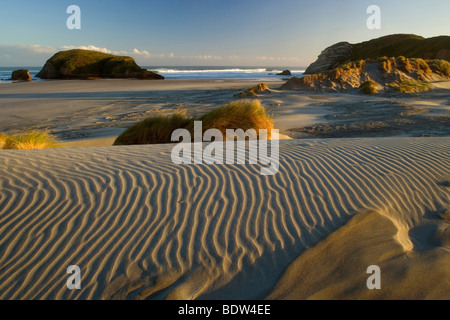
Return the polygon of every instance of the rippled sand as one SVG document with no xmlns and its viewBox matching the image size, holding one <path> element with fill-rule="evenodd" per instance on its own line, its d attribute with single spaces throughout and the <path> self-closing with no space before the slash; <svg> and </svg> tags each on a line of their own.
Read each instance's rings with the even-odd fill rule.
<svg viewBox="0 0 450 320">
<path fill-rule="evenodd" d="M 173 165 L 170 156 L 172 145 L 134 146 L 0 151 L 0 299 L 7 299 L 204 299 L 363 298 L 449 298 L 449 274 L 450 145 L 448 138 L 368 138 L 363 139 L 285 140 L 280 142 L 280 170 L 275 176 L 260 176 L 260 165 Z M 380 265 L 382 273 L 382 290 L 368 292 L 366 268 L 373 264 Z M 70 291 L 66 286 L 68 265 L 78 265 L 81 270 L 81 289 Z"/>
</svg>

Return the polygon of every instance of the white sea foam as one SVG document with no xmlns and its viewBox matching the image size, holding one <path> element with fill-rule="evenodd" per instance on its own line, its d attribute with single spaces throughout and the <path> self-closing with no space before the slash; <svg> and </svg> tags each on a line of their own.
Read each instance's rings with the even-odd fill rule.
<svg viewBox="0 0 450 320">
<path fill-rule="evenodd" d="M 193 70 L 185 69 L 173 69 L 161 68 L 154 70 L 154 71 L 162 73 L 262 73 L 267 72 L 267 69 L 263 68 L 253 69 L 241 69 L 237 68 L 231 69 L 191 69 Z"/>
<path fill-rule="evenodd" d="M 293 69 L 285 68 L 282 70 L 279 68 L 272 68 L 256 67 L 252 68 L 240 67 L 158 67 L 154 68 L 148 68 L 148 69 L 164 76 L 168 79 L 193 79 L 216 78 L 250 79 L 257 79 L 263 81 L 274 81 L 281 80 L 277 74 L 282 72 L 283 70 L 287 69 L 291 70 L 292 75 L 302 76 L 305 70 L 298 68 Z"/>
</svg>

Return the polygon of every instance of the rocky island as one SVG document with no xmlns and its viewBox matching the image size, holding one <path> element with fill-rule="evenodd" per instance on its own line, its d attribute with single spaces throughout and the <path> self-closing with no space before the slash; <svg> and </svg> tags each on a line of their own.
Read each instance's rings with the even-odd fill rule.
<svg viewBox="0 0 450 320">
<path fill-rule="evenodd" d="M 12 75 L 10 80 L 15 81 L 32 81 L 31 76 L 28 70 L 24 69 L 20 69 L 12 72 Z"/>
<path fill-rule="evenodd" d="M 148 80 L 154 80 L 165 79 L 160 75 L 142 68 L 138 66 L 132 57 L 112 55 L 90 50 L 75 49 L 71 50 L 58 52 L 47 61 L 43 68 L 36 76 L 42 79 L 61 79 L 65 80 L 76 79 L 81 79 L 85 80 L 103 78 L 134 78 Z"/>
</svg>

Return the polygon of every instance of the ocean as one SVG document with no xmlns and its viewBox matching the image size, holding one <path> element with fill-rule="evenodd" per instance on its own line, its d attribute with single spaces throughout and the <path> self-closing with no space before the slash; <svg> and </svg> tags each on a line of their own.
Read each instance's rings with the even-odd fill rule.
<svg viewBox="0 0 450 320">
<path fill-rule="evenodd" d="M 287 67 L 222 67 L 204 67 L 196 66 L 176 67 L 162 66 L 164 67 L 145 66 L 144 68 L 155 72 L 162 75 L 167 79 L 233 79 L 257 81 L 265 82 L 282 80 L 287 78 L 290 76 L 278 76 L 275 74 L 280 73 L 284 70 L 291 70 L 292 76 L 302 77 L 306 68 L 296 67 L 291 68 Z M 0 83 L 10 83 L 11 74 L 14 70 L 21 69 L 28 69 L 33 80 L 41 80 L 35 76 L 41 69 L 41 67 L 0 67 Z"/>
<path fill-rule="evenodd" d="M 243 79 L 263 81 L 276 81 L 284 79 L 290 76 L 277 76 L 276 74 L 280 73 L 284 70 L 290 70 L 293 76 L 295 75 L 299 77 L 303 76 L 305 68 L 271 67 L 270 68 L 264 67 L 146 67 L 147 69 L 162 75 L 167 79 Z"/>
</svg>

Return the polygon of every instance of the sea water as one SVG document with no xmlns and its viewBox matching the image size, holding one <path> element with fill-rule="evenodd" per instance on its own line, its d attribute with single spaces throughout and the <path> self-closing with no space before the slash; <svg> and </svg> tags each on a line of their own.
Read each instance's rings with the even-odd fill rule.
<svg viewBox="0 0 450 320">
<path fill-rule="evenodd" d="M 148 70 L 153 71 L 163 76 L 167 79 L 240 79 L 240 80 L 244 79 L 262 81 L 277 81 L 292 77 L 290 76 L 278 76 L 277 74 L 282 72 L 284 70 L 290 70 L 293 76 L 302 77 L 305 70 L 306 69 L 297 67 L 293 68 L 283 67 L 278 68 L 270 67 L 271 68 L 263 67 L 193 67 L 146 67 Z"/>
<path fill-rule="evenodd" d="M 258 81 L 264 82 L 284 80 L 292 76 L 282 76 L 276 75 L 284 70 L 290 70 L 293 76 L 302 77 L 306 68 L 296 67 L 291 68 L 287 67 L 269 67 L 212 67 L 196 66 L 174 67 L 161 67 L 147 66 L 142 68 L 144 68 L 162 75 L 167 79 L 230 79 Z M 0 67 L 0 83 L 11 83 L 10 79 L 13 71 L 20 69 L 25 69 L 29 70 L 32 80 L 41 80 L 35 76 L 41 69 L 41 67 Z"/>
</svg>

